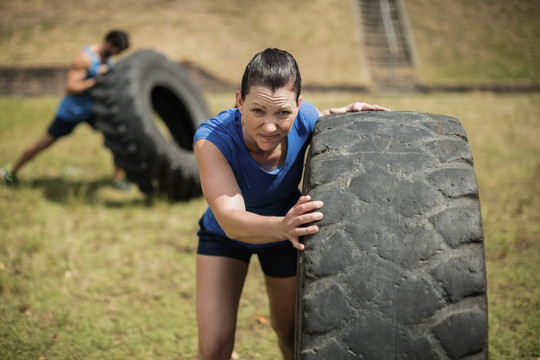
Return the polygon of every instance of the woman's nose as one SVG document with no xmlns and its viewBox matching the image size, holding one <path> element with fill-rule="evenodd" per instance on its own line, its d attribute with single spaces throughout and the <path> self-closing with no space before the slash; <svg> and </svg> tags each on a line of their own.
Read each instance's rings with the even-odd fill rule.
<svg viewBox="0 0 540 360">
<path fill-rule="evenodd" d="M 277 127 L 273 121 L 266 121 L 263 128 L 265 131 L 266 132 L 270 133 L 276 131 Z"/>
</svg>

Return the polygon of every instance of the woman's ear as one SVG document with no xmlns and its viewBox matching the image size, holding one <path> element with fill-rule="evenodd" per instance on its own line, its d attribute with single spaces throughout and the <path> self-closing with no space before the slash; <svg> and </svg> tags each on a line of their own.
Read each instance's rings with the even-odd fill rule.
<svg viewBox="0 0 540 360">
<path fill-rule="evenodd" d="M 240 90 L 237 90 L 236 93 L 236 106 L 242 114 L 243 110 L 243 101 L 242 99 Z"/>
</svg>

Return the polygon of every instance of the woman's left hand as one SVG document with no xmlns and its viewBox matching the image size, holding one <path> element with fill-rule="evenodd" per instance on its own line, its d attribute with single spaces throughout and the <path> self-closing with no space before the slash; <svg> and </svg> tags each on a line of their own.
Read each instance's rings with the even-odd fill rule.
<svg viewBox="0 0 540 360">
<path fill-rule="evenodd" d="M 319 210 L 324 204 L 320 201 L 312 201 L 310 195 L 300 196 L 297 202 L 287 213 L 280 222 L 280 231 L 277 232 L 283 234 L 281 237 L 289 239 L 294 247 L 299 250 L 304 250 L 305 246 L 300 241 L 301 237 L 314 234 L 319 230 L 317 226 L 311 223 L 321 220 L 323 218 L 323 214 Z"/>
<path fill-rule="evenodd" d="M 325 114 L 337 114 L 349 112 L 372 111 L 390 111 L 390 109 L 377 105 L 373 105 L 361 102 L 355 102 L 340 108 L 332 108 L 327 110 Z"/>
</svg>

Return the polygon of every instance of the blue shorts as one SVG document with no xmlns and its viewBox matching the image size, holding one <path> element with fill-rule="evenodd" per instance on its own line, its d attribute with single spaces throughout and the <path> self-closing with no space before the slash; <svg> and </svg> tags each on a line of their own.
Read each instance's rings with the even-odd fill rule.
<svg viewBox="0 0 540 360">
<path fill-rule="evenodd" d="M 67 135 L 71 133 L 76 126 L 82 122 L 86 122 L 95 129 L 94 119 L 93 117 L 83 120 L 76 121 L 72 121 L 64 120 L 58 117 L 56 117 L 49 126 L 47 132 L 50 135 L 55 138 L 59 138 Z"/>
<path fill-rule="evenodd" d="M 277 243 L 276 245 L 271 245 L 260 247 L 248 247 L 228 238 L 201 228 L 198 233 L 199 239 L 199 243 L 197 253 L 202 255 L 219 256 L 233 258 L 249 263 L 252 254 L 257 254 L 264 274 L 271 277 L 282 278 L 296 276 L 297 268 L 297 257 L 298 251 L 294 247 L 290 241 Z"/>
</svg>

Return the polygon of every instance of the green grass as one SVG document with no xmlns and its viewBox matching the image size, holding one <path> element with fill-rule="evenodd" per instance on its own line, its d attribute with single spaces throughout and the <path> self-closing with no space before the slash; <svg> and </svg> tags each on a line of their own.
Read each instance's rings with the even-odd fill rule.
<svg viewBox="0 0 540 360">
<path fill-rule="evenodd" d="M 116 192 L 109 184 L 112 167 L 110 155 L 103 147 L 100 134 L 80 125 L 72 136 L 61 141 L 22 170 L 22 186 L 13 189 L 0 187 L 0 359 L 195 359 L 197 346 L 194 289 L 197 221 L 206 206 L 202 198 L 171 204 L 156 198 L 151 204 L 135 189 L 129 194 Z M 540 145 L 540 122 L 537 116 L 540 109 L 540 95 L 496 95 L 484 93 L 397 96 L 379 97 L 338 93 L 307 93 L 303 97 L 322 108 L 344 104 L 360 98 L 399 110 L 411 110 L 445 114 L 459 118 L 468 133 L 479 184 L 484 226 L 488 280 L 490 350 L 492 359 L 535 359 L 540 356 L 538 337 L 540 330 Z M 275 337 L 268 323 L 258 322 L 258 316 L 268 317 L 263 279 L 257 261 L 252 264 L 243 296 L 239 318 L 236 351 L 242 359 L 277 359 L 279 355 Z M 54 111 L 58 98 L 29 99 L 0 98 L 0 165 L 12 161 L 25 144 L 41 134 Z M 213 94 L 208 97 L 214 112 L 230 104 L 233 94 Z"/>
<path fill-rule="evenodd" d="M 511 1 L 493 0 L 476 1 L 460 0 L 406 0 L 405 3 L 413 32 L 420 64 L 418 72 L 422 80 L 429 83 L 486 83 L 515 81 L 520 82 L 540 79 L 540 54 L 538 46 L 538 38 L 540 34 L 540 8 L 536 0 L 515 0 Z"/>
</svg>

